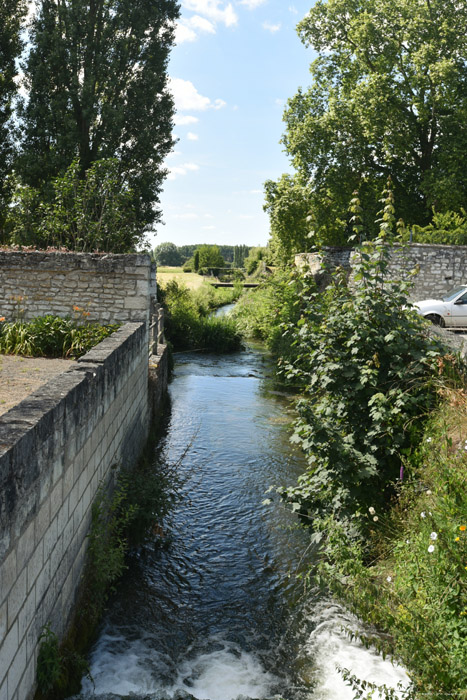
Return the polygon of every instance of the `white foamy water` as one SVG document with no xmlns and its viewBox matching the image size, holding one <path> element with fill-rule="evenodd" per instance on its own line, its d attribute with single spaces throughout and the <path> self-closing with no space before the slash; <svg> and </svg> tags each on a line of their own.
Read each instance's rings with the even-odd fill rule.
<svg viewBox="0 0 467 700">
<path fill-rule="evenodd" d="M 223 643 L 215 639 L 216 650 L 197 654 L 193 658 L 188 657 L 181 662 L 174 675 L 171 663 L 151 647 L 146 640 L 126 641 L 122 638 L 110 635 L 102 635 L 91 661 L 91 673 L 94 683 L 86 678 L 83 683 L 82 693 L 85 697 L 112 694 L 118 696 L 131 694 L 138 697 L 142 695 L 158 698 L 171 698 L 181 691 L 189 694 L 200 700 L 235 700 L 240 696 L 262 700 L 267 697 L 277 679 L 270 673 L 265 670 L 259 660 L 252 654 L 241 650 L 229 643 Z"/>
<path fill-rule="evenodd" d="M 397 691 L 400 683 L 405 688 L 410 685 L 410 680 L 404 669 L 399 665 L 391 663 L 388 658 L 384 659 L 373 649 L 367 649 L 357 640 L 351 640 L 345 630 L 358 631 L 362 627 L 357 619 L 337 604 L 323 601 L 316 607 L 316 619 L 317 625 L 309 637 L 308 652 L 315 668 L 314 675 L 318 683 L 312 696 L 313 700 L 354 700 L 354 691 L 345 682 L 336 667 L 346 668 L 358 678 L 380 686 L 384 685 Z M 382 700 L 381 694 L 377 692 L 373 695 L 374 700 Z"/>
</svg>

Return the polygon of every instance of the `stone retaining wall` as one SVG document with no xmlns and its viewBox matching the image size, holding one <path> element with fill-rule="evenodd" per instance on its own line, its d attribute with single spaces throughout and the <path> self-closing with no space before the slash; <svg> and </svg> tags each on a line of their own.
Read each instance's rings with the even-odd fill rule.
<svg viewBox="0 0 467 700">
<path fill-rule="evenodd" d="M 83 567 L 92 503 L 100 483 L 110 480 L 114 465 L 132 466 L 141 454 L 147 438 L 150 420 L 148 396 L 148 346 L 147 323 L 128 323 L 78 361 L 76 365 L 52 380 L 0 418 L 0 700 L 29 700 L 34 690 L 39 635 L 47 622 L 60 637 L 64 631 L 72 609 Z M 164 352 L 155 362 L 164 367 Z"/>
<path fill-rule="evenodd" d="M 414 286 L 410 296 L 413 301 L 444 296 L 449 289 L 460 284 L 467 284 L 467 246 L 458 246 L 423 244 L 410 244 L 401 249 L 393 248 L 391 252 L 391 260 L 388 270 L 388 276 L 398 279 L 404 279 L 409 272 L 418 266 L 419 272 L 414 281 Z M 323 253 L 308 253 L 295 256 L 295 264 L 299 267 L 307 266 L 313 274 L 318 275 L 322 274 L 322 262 L 329 271 L 338 266 L 351 270 L 352 264 L 352 248 L 342 248 L 330 247 L 323 249 Z"/>
<path fill-rule="evenodd" d="M 20 316 L 28 320 L 34 317 L 49 314 L 64 316 L 81 317 L 81 312 L 73 310 L 77 306 L 85 312 L 87 320 L 104 323 L 148 320 L 152 301 L 156 296 L 156 268 L 147 254 L 131 255 L 74 253 L 0 251 L 0 316 L 5 316 L 9 320 Z"/>
</svg>

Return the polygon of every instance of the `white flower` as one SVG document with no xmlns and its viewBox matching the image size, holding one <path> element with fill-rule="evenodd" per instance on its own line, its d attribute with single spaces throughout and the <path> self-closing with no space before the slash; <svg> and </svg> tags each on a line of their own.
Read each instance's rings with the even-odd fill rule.
<svg viewBox="0 0 467 700">
<path fill-rule="evenodd" d="M 432 495 L 432 492 L 429 488 L 426 492 L 427 495 Z"/>
<path fill-rule="evenodd" d="M 426 516 L 425 512 L 421 512 L 420 516 L 423 520 L 424 518 L 425 520 Z"/>
<path fill-rule="evenodd" d="M 370 514 L 372 515 L 376 514 L 374 513 L 376 512 L 374 507 L 369 507 L 369 509 L 368 509 Z"/>
<path fill-rule="evenodd" d="M 430 438 L 429 436 L 426 440 L 426 442 L 430 443 L 432 440 L 431 436 Z"/>
<path fill-rule="evenodd" d="M 406 541 L 407 546 L 408 545 L 410 544 L 410 540 L 408 538 Z"/>
<path fill-rule="evenodd" d="M 386 579 L 389 584 L 392 580 L 392 577 L 391 576 L 387 576 L 387 579 Z"/>
<path fill-rule="evenodd" d="M 431 553 L 433 552 L 435 548 L 434 545 L 430 545 L 428 548 L 428 552 Z"/>
<path fill-rule="evenodd" d="M 378 516 L 374 516 L 373 519 L 374 522 L 377 522 L 379 520 Z"/>
<path fill-rule="evenodd" d="M 438 536 L 436 532 L 432 532 L 430 535 L 430 539 L 434 541 L 435 540 L 436 540 Z"/>
</svg>

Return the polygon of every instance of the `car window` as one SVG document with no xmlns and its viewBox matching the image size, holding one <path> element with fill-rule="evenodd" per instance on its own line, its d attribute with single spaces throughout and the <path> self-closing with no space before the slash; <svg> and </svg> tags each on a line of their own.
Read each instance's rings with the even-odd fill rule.
<svg viewBox="0 0 467 700">
<path fill-rule="evenodd" d="M 456 300 L 456 304 L 467 304 L 467 292 L 464 294 Z"/>
<path fill-rule="evenodd" d="M 447 302 L 452 301 L 459 294 L 465 289 L 464 285 L 463 287 L 456 288 L 450 291 L 447 296 L 443 297 L 442 301 Z"/>
</svg>

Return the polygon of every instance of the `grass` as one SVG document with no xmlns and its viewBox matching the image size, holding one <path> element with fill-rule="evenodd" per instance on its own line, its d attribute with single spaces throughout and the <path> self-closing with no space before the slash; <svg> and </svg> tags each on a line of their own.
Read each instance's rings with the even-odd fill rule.
<svg viewBox="0 0 467 700">
<path fill-rule="evenodd" d="M 175 280 L 178 284 L 182 284 L 191 290 L 195 290 L 207 285 L 211 286 L 204 277 L 193 272 L 185 273 L 181 267 L 158 267 L 157 272 L 157 279 L 158 283 L 161 287 L 165 288 L 169 282 Z"/>
</svg>

